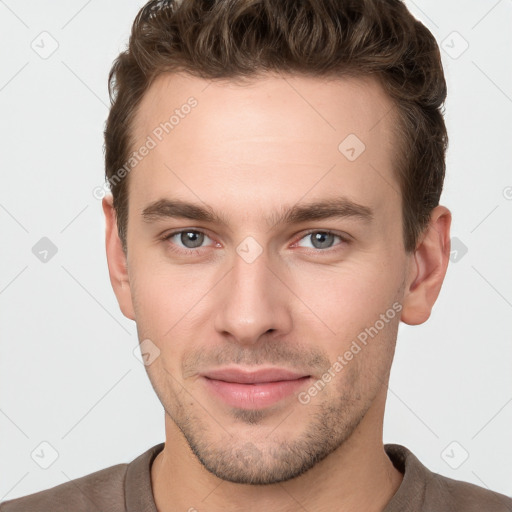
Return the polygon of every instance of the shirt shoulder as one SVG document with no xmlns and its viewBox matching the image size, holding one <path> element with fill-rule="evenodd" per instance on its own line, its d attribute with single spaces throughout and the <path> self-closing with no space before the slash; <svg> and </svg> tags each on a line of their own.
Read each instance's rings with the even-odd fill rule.
<svg viewBox="0 0 512 512">
<path fill-rule="evenodd" d="M 141 454 L 129 463 L 123 463 L 108 467 L 62 484 L 22 497 L 0 503 L 0 512 L 138 512 L 142 510 L 149 512 L 157 512 L 151 485 L 151 465 L 156 456 L 164 448 L 164 443 L 159 443 Z"/>
<path fill-rule="evenodd" d="M 124 481 L 128 464 L 124 463 L 106 468 L 87 475 L 29 495 L 0 503 L 0 512 L 70 512 L 86 512 L 96 510 L 112 512 L 125 512 Z"/>
<path fill-rule="evenodd" d="M 431 507 L 427 510 L 438 510 L 441 499 L 445 501 L 446 510 L 457 512 L 480 512 L 484 510 L 487 512 L 512 512 L 512 498 L 494 491 L 466 482 L 455 480 L 432 472 L 433 477 L 431 481 L 427 486 L 426 504 Z"/>
<path fill-rule="evenodd" d="M 395 467 L 404 474 L 402 483 L 384 512 L 416 512 L 512 512 L 512 498 L 505 495 L 470 483 L 449 478 L 434 472 L 425 467 L 411 451 L 402 445 L 394 444 L 386 444 L 385 450 Z"/>
</svg>

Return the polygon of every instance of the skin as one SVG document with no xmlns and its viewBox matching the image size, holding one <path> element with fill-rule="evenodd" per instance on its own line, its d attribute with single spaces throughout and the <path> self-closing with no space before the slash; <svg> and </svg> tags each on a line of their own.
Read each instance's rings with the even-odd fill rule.
<svg viewBox="0 0 512 512">
<path fill-rule="evenodd" d="M 139 340 L 150 339 L 161 353 L 146 369 L 165 411 L 166 445 L 151 467 L 151 479 L 157 508 L 161 512 L 195 509 L 214 512 L 226 510 L 327 511 L 382 511 L 400 485 L 403 476 L 393 465 L 383 449 L 382 430 L 388 381 L 400 320 L 411 325 L 425 323 L 438 296 L 449 261 L 451 213 L 445 206 L 437 206 L 414 254 L 405 253 L 402 236 L 401 195 L 392 171 L 396 141 L 390 130 L 394 121 L 391 101 L 374 79 L 348 78 L 329 81 L 304 76 L 264 75 L 246 85 L 227 81 L 212 82 L 182 74 L 160 75 L 143 97 L 133 128 L 138 148 L 161 122 L 193 95 L 199 103 L 129 174 L 129 205 L 126 257 L 121 248 L 111 196 L 104 197 L 107 255 L 111 282 L 123 314 L 136 322 Z M 259 411 L 231 407 L 209 393 L 198 373 L 233 362 L 246 368 L 277 366 L 306 372 L 316 382 L 360 334 L 397 302 L 402 308 L 307 405 L 300 402 L 295 394 Z M 324 200 L 341 195 L 374 211 L 373 221 L 365 222 L 353 217 L 313 220 L 291 225 L 267 223 L 264 219 L 296 204 Z M 166 197 L 208 206 L 225 217 L 227 225 L 174 217 L 145 223 L 141 213 L 149 203 Z M 356 134 L 367 148 L 355 161 L 349 161 L 337 148 L 348 134 Z M 250 235 L 264 251 L 250 264 L 239 255 L 236 247 Z M 166 241 L 161 238 L 175 230 L 203 230 L 198 249 L 178 235 Z M 349 236 L 350 244 L 335 236 L 318 246 L 309 230 Z M 196 252 L 181 254 L 172 250 L 189 247 Z"/>
</svg>

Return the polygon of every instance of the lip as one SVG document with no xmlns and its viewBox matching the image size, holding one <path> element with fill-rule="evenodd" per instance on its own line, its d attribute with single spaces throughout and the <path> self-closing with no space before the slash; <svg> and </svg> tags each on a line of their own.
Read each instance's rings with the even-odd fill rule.
<svg viewBox="0 0 512 512">
<path fill-rule="evenodd" d="M 309 375 L 282 368 L 277 368 L 262 368 L 254 370 L 239 368 L 223 368 L 211 370 L 203 373 L 202 375 L 211 379 L 235 383 L 246 384 L 267 383 L 271 382 L 295 380 Z"/>
<path fill-rule="evenodd" d="M 222 368 L 204 372 L 201 376 L 205 386 L 211 394 L 219 398 L 229 406 L 246 409 L 261 409 L 272 405 L 288 397 L 305 385 L 312 376 L 281 368 L 266 368 L 255 370 L 236 368 Z"/>
</svg>

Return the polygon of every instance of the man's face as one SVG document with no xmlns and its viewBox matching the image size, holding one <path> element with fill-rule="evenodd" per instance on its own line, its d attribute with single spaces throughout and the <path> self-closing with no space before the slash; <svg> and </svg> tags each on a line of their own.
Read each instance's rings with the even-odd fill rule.
<svg viewBox="0 0 512 512">
<path fill-rule="evenodd" d="M 357 430 L 369 438 L 378 440 L 409 260 L 402 242 L 401 197 L 391 168 L 397 149 L 391 131 L 391 103 L 376 82 L 351 79 L 331 81 L 295 76 L 267 76 L 248 85 L 217 83 L 177 74 L 160 76 L 145 95 L 134 124 L 137 149 L 151 137 L 156 144 L 129 175 L 129 210 L 127 234 L 129 287 L 139 337 L 161 352 L 147 368 L 153 386 L 165 409 L 167 430 L 183 436 L 204 466 L 222 479 L 245 483 L 271 483 L 296 477 L 335 450 Z M 315 203 L 331 204 L 343 199 L 359 206 L 343 210 L 349 215 L 314 218 L 322 209 L 317 207 L 307 216 L 282 219 L 287 210 Z M 186 202 L 216 214 L 221 220 L 167 216 L 153 204 L 162 200 Z M 178 109 L 171 130 L 156 129 Z M 193 108 L 182 108 L 192 96 L 197 102 Z"/>
</svg>

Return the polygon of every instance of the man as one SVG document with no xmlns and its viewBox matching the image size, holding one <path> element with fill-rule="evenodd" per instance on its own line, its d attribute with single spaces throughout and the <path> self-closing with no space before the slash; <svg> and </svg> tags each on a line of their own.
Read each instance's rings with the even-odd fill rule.
<svg viewBox="0 0 512 512">
<path fill-rule="evenodd" d="M 437 44 L 426 28 L 413 18 L 400 0 L 230 0 L 150 1 L 136 17 L 128 50 L 118 57 L 109 76 L 113 103 L 105 129 L 106 175 L 113 194 L 104 198 L 107 256 L 112 286 L 124 315 L 135 321 L 149 378 L 165 410 L 166 439 L 128 464 L 116 465 L 45 491 L 2 504 L 1 511 L 212 511 L 234 510 L 325 511 L 510 511 L 512 500 L 504 495 L 433 473 L 402 445 L 382 445 L 382 428 L 388 380 L 400 321 L 414 326 L 428 320 L 448 267 L 451 212 L 439 203 L 444 178 L 447 137 L 441 110 L 447 92 Z"/>
</svg>

